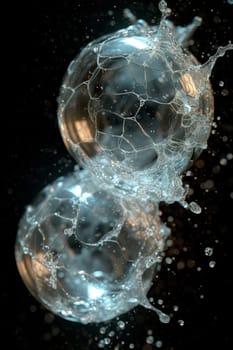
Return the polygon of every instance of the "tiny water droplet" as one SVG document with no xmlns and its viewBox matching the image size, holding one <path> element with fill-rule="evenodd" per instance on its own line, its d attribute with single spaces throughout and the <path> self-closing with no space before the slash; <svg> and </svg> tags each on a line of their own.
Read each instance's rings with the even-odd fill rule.
<svg viewBox="0 0 233 350">
<path fill-rule="evenodd" d="M 189 206 L 190 211 L 191 211 L 196 214 L 200 214 L 202 211 L 201 207 L 195 202 L 191 202 L 190 201 Z"/>
<path fill-rule="evenodd" d="M 168 316 L 168 315 L 164 313 L 159 310 L 157 310 L 157 312 L 159 319 L 161 322 L 166 324 L 170 322 L 170 316 Z"/>
<path fill-rule="evenodd" d="M 154 337 L 152 336 L 148 336 L 146 339 L 146 343 L 149 344 L 153 344 L 154 340 Z"/>
<path fill-rule="evenodd" d="M 162 346 L 162 341 L 159 340 L 155 342 L 155 346 L 158 348 L 161 348 Z"/>
<path fill-rule="evenodd" d="M 184 320 L 180 320 L 182 319 L 178 320 L 178 323 L 180 326 L 184 326 Z"/>
<path fill-rule="evenodd" d="M 124 329 L 125 327 L 125 323 L 122 321 L 118 321 L 118 323 L 117 324 L 120 329 Z"/>
<path fill-rule="evenodd" d="M 213 253 L 213 248 L 209 247 L 206 247 L 205 250 L 205 255 L 207 256 L 211 256 Z"/>
<path fill-rule="evenodd" d="M 209 263 L 209 267 L 212 268 L 214 268 L 216 264 L 216 262 L 214 261 L 210 261 Z"/>
<path fill-rule="evenodd" d="M 111 341 L 110 338 L 105 338 L 104 341 L 105 345 L 109 345 Z"/>
<path fill-rule="evenodd" d="M 105 334 L 106 330 L 106 328 L 105 327 L 101 327 L 99 331 L 101 335 L 102 334 Z"/>
<path fill-rule="evenodd" d="M 172 265 L 172 259 L 170 257 L 166 257 L 165 260 L 166 264 L 170 265 L 171 263 Z"/>
</svg>

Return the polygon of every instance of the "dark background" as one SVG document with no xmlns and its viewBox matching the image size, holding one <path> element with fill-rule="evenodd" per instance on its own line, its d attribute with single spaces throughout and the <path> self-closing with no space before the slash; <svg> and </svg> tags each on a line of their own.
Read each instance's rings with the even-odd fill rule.
<svg viewBox="0 0 233 350">
<path fill-rule="evenodd" d="M 95 38 L 127 25 L 121 11 L 128 6 L 135 14 L 151 23 L 155 16 L 159 16 L 156 1 L 83 1 L 79 0 L 45 1 L 34 0 L 29 4 L 23 1 L 13 5 L 5 15 L 9 17 L 9 25 L 13 33 L 11 41 L 13 63 L 10 70 L 12 77 L 10 93 L 11 101 L 7 108 L 2 138 L 8 138 L 2 148 L 2 161 L 7 170 L 2 171 L 6 176 L 2 184 L 3 192 L 7 191 L 7 198 L 3 193 L 1 207 L 1 304 L 1 319 L 4 325 L 2 329 L 7 342 L 6 350 L 13 341 L 15 349 L 99 349 L 99 341 L 109 338 L 111 343 L 103 346 L 107 349 L 139 349 L 147 350 L 156 349 L 156 341 L 162 341 L 161 349 L 171 350 L 188 349 L 229 349 L 232 344 L 232 258 L 232 245 L 233 161 L 225 157 L 232 153 L 233 105 L 232 52 L 217 61 L 211 79 L 215 95 L 215 123 L 214 131 L 209 140 L 209 146 L 191 169 L 193 175 L 183 179 L 194 190 L 189 199 L 197 201 L 203 209 L 199 216 L 184 210 L 177 204 L 162 206 L 164 222 L 172 215 L 169 225 L 172 229 L 173 246 L 167 250 L 167 256 L 172 258 L 172 264 L 163 263 L 160 275 L 149 294 L 154 298 L 154 304 L 158 305 L 157 299 L 163 300 L 162 309 L 173 316 L 169 325 L 161 324 L 154 313 L 139 307 L 111 322 L 86 326 L 69 322 L 52 315 L 37 303 L 29 293 L 18 275 L 14 258 L 14 244 L 18 222 L 26 206 L 45 185 L 71 169 L 74 163 L 63 145 L 57 124 L 57 98 L 62 78 L 69 63 L 82 47 Z M 172 19 L 177 24 L 188 24 L 196 14 L 203 17 L 204 22 L 195 35 L 195 43 L 191 50 L 202 63 L 221 45 L 225 45 L 232 37 L 233 7 L 224 0 L 208 1 L 178 1 L 168 2 L 173 11 Z M 205 247 L 213 248 L 213 256 L 205 256 Z M 207 180 L 212 180 L 212 186 L 207 192 L 204 188 Z M 125 329 L 119 329 L 118 320 L 125 321 Z M 208 265 L 212 260 L 217 264 L 212 268 Z M 151 343 L 147 338 L 150 334 L 155 340 Z M 174 306 L 178 306 L 178 311 L 174 311 Z"/>
</svg>

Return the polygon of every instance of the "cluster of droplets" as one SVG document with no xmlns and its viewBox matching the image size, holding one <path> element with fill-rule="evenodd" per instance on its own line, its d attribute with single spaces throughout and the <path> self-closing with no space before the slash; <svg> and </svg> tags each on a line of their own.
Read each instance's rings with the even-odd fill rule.
<svg viewBox="0 0 233 350">
<path fill-rule="evenodd" d="M 213 118 L 213 98 L 209 77 L 216 59 L 224 54 L 232 45 L 221 48 L 204 65 L 200 65 L 192 54 L 184 48 L 193 32 L 200 24 L 201 20 L 197 17 L 188 27 L 175 27 L 167 18 L 170 12 L 165 1 L 160 1 L 159 6 L 162 16 L 160 24 L 152 27 L 142 20 L 137 20 L 128 9 L 123 13 L 133 23 L 128 27 L 89 43 L 70 64 L 61 88 L 58 115 L 61 133 L 68 150 L 84 169 L 76 167 L 73 173 L 57 180 L 44 188 L 32 204 L 28 206 L 19 226 L 16 244 L 16 260 L 19 271 L 25 283 L 33 295 L 47 308 L 65 319 L 85 323 L 106 321 L 126 312 L 139 304 L 156 312 L 163 323 L 169 322 L 169 317 L 151 304 L 146 296 L 151 286 L 154 273 L 158 270 L 164 255 L 165 242 L 170 230 L 160 222 L 159 201 L 170 203 L 177 201 L 194 212 L 200 214 L 201 208 L 194 202 L 187 204 L 185 199 L 188 189 L 182 185 L 181 175 L 206 146 Z M 149 335 L 146 343 L 151 344 L 153 336 Z M 108 345 L 104 339 L 102 346 Z"/>
</svg>

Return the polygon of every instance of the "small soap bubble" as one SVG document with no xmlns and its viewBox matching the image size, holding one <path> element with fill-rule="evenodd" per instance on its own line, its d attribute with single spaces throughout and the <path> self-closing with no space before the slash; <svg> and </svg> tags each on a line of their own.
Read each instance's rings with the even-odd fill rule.
<svg viewBox="0 0 233 350">
<path fill-rule="evenodd" d="M 101 334 L 105 334 L 106 330 L 106 327 L 101 327 L 99 331 L 100 333 Z"/>
</svg>

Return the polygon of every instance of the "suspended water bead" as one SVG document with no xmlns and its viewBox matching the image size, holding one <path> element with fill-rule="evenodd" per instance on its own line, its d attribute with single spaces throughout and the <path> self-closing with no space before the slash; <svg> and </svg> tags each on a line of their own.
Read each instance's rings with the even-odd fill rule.
<svg viewBox="0 0 233 350">
<path fill-rule="evenodd" d="M 146 297 L 147 292 L 151 286 L 154 270 L 161 262 L 164 243 L 168 233 L 168 229 L 161 225 L 156 204 L 149 203 L 143 208 L 136 203 L 127 201 L 121 202 L 109 192 L 102 189 L 96 185 L 85 170 L 57 180 L 52 184 L 45 187 L 34 202 L 27 209 L 25 214 L 20 223 L 16 244 L 16 259 L 18 268 L 23 280 L 30 291 L 46 308 L 64 318 L 70 320 L 84 323 L 105 321 L 123 313 L 139 304 L 156 311 L 163 322 L 167 322 L 169 318 L 150 304 Z"/>
<path fill-rule="evenodd" d="M 60 91 L 58 115 L 61 133 L 67 148 L 76 160 L 86 167 L 101 181 L 110 187 L 114 185 L 120 195 L 125 194 L 139 198 L 151 197 L 155 201 L 165 201 L 169 203 L 176 201 L 182 201 L 186 193 L 179 175 L 207 145 L 207 140 L 209 136 L 214 113 L 213 96 L 209 80 L 214 61 L 233 45 L 229 45 L 203 65 L 199 65 L 195 57 L 184 48 L 191 34 L 202 23 L 196 16 L 192 23 L 186 27 L 176 27 L 165 17 L 170 13 L 164 0 L 158 4 L 163 15 L 159 26 L 150 26 L 143 20 L 135 21 L 135 17 L 126 9 L 125 14 L 134 23 L 126 28 L 100 38 L 88 44 L 70 64 Z"/>
</svg>

